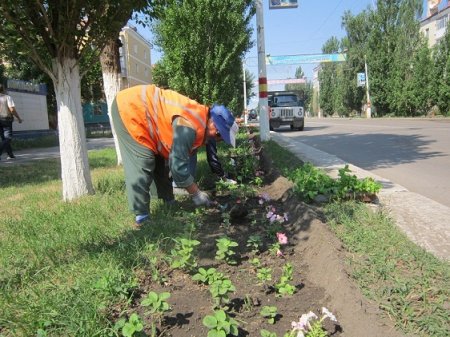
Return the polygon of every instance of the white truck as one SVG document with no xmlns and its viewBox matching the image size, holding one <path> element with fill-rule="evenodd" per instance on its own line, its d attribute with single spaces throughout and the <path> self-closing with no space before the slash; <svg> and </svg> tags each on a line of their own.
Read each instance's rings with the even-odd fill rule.
<svg viewBox="0 0 450 337">
<path fill-rule="evenodd" d="M 289 125 L 292 130 L 298 130 L 302 131 L 304 128 L 304 103 L 295 92 L 287 91 L 272 91 L 268 93 L 269 117 L 269 122 L 270 130 L 276 129 L 283 125 Z"/>
</svg>

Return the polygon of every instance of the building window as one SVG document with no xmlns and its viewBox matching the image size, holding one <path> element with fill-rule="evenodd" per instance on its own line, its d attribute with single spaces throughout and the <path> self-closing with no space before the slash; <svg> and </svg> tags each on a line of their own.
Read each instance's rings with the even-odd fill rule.
<svg viewBox="0 0 450 337">
<path fill-rule="evenodd" d="M 138 52 L 138 46 L 136 43 L 134 46 L 134 53 L 137 54 Z"/>
<path fill-rule="evenodd" d="M 139 72 L 139 68 L 137 62 L 135 65 L 135 73 L 138 74 Z"/>
<path fill-rule="evenodd" d="M 437 30 L 444 29 L 446 28 L 449 20 L 449 15 L 445 15 L 437 20 L 436 25 Z"/>
<path fill-rule="evenodd" d="M 145 77 L 148 77 L 149 72 L 147 67 L 146 69 L 145 67 L 144 75 L 145 73 Z"/>
<path fill-rule="evenodd" d="M 147 50 L 144 50 L 144 58 L 146 61 L 147 57 Z"/>
</svg>

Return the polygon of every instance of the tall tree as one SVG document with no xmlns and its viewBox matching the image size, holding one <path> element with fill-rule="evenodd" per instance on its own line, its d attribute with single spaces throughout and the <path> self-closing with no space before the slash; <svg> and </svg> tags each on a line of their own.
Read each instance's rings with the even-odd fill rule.
<svg viewBox="0 0 450 337">
<path fill-rule="evenodd" d="M 320 89 L 320 95 L 319 97 L 320 107 L 324 114 L 328 115 L 332 115 L 335 111 L 335 96 L 337 85 L 337 68 L 336 64 L 332 63 L 321 63 L 321 68 L 319 73 Z M 322 48 L 322 52 L 327 54 L 330 53 L 337 53 L 340 48 L 340 44 L 338 39 L 334 36 L 327 40 Z"/>
<path fill-rule="evenodd" d="M 450 23 L 449 23 L 444 37 L 435 48 L 433 56 L 434 64 L 434 71 L 435 79 L 432 92 L 435 101 L 441 113 L 450 117 Z"/>
<path fill-rule="evenodd" d="M 244 55 L 252 46 L 251 37 L 251 19 L 254 13 L 253 0 L 192 0 L 188 1 L 174 0 L 167 7 L 162 18 L 154 24 L 155 44 L 161 47 L 164 55 L 154 76 L 166 82 L 167 86 L 184 94 L 204 104 L 215 102 L 226 104 L 234 111 L 242 111 L 243 107 L 242 96 L 242 59 Z"/>
<path fill-rule="evenodd" d="M 52 80 L 55 89 L 58 108 L 58 124 L 59 132 L 63 199 L 69 201 L 94 192 L 89 169 L 81 105 L 80 76 L 79 62 L 83 54 L 93 46 L 101 50 L 110 39 L 116 36 L 123 24 L 123 20 L 117 20 L 125 11 L 129 10 L 130 1 L 76 0 L 55 2 L 46 0 L 1 0 L 0 5 L 0 11 L 5 42 L 9 45 L 15 45 L 17 49 L 32 59 Z"/>
</svg>

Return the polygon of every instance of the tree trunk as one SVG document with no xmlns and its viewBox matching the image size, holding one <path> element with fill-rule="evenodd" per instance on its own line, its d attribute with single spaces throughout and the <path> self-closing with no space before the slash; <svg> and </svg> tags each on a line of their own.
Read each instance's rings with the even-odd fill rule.
<svg viewBox="0 0 450 337">
<path fill-rule="evenodd" d="M 82 113 L 81 101 L 80 78 L 79 68 L 76 59 L 65 58 L 60 61 L 54 60 L 54 71 L 57 76 L 54 84 L 56 97 L 58 108 L 58 125 L 60 149 L 61 167 L 61 173 L 63 188 L 63 201 L 70 201 L 87 194 L 94 194 L 94 189 L 92 183 L 89 166 L 85 131 Z"/>
<path fill-rule="evenodd" d="M 111 39 L 104 48 L 101 54 L 100 59 L 104 84 L 104 90 L 107 102 L 109 119 L 114 140 L 115 148 L 117 156 L 117 165 L 122 165 L 122 160 L 117 138 L 113 123 L 111 117 L 111 108 L 114 99 L 121 88 L 121 73 L 119 49 L 119 42 L 115 39 Z"/>
</svg>

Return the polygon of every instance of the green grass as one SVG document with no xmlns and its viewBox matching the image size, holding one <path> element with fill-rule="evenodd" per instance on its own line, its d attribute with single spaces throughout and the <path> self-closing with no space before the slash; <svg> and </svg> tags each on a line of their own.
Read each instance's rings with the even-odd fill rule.
<svg viewBox="0 0 450 337">
<path fill-rule="evenodd" d="M 132 230 L 133 218 L 128 209 L 124 189 L 123 169 L 115 166 L 115 154 L 113 148 L 99 151 L 89 151 L 89 157 L 96 194 L 83 197 L 74 202 L 66 203 L 61 200 L 60 164 L 58 160 L 45 160 L 3 168 L 0 177 L 0 208 L 2 212 L 0 219 L 0 336 L 72 336 L 105 336 L 115 320 L 110 317 L 112 308 L 121 316 L 133 297 L 137 284 L 137 278 L 143 267 L 150 268 L 161 261 L 155 250 L 164 252 L 170 241 L 164 238 L 187 234 L 195 225 L 195 219 L 181 221 L 168 214 L 168 210 L 158 200 L 152 201 L 152 224 L 139 231 Z"/>
<path fill-rule="evenodd" d="M 352 271 L 352 275 L 366 296 L 376 301 L 384 311 L 403 331 L 421 336 L 445 337 L 450 335 L 450 264 L 438 259 L 413 243 L 396 227 L 392 219 L 381 211 L 371 210 L 367 205 L 355 202 L 337 202 L 326 206 L 325 211 L 328 223 L 341 241 L 348 252 L 348 262 Z M 272 161 L 282 170 L 287 167 L 292 170 L 292 161 L 291 154 L 273 142 L 268 142 L 265 146 L 266 152 L 273 158 L 279 158 Z"/>
<path fill-rule="evenodd" d="M 56 135 L 42 136 L 41 136 L 37 138 L 30 139 L 26 139 L 14 138 L 13 142 L 12 143 L 13 150 L 20 150 L 30 148 L 38 148 L 51 147 L 58 146 L 59 144 L 58 136 L 55 134 Z"/>
</svg>

